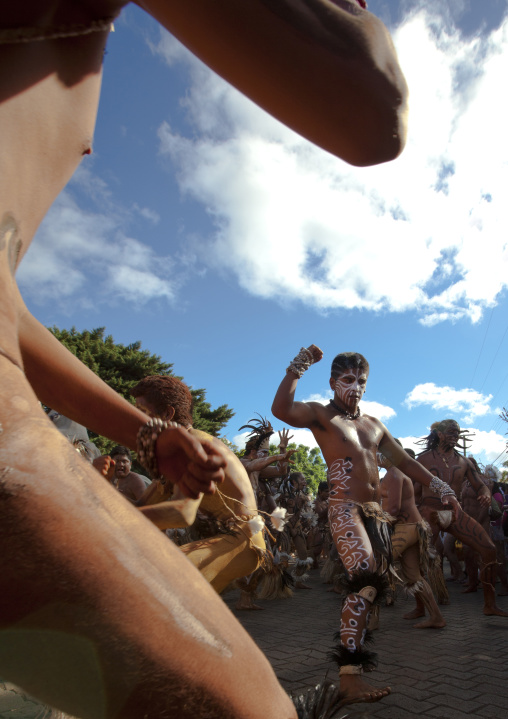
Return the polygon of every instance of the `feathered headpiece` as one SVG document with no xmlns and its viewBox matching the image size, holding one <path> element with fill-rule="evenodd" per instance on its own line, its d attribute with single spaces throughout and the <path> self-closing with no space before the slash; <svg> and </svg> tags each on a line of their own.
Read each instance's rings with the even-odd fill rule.
<svg viewBox="0 0 508 719">
<path fill-rule="evenodd" d="M 269 440 L 273 432 L 273 428 L 270 422 L 265 418 L 258 414 L 259 419 L 254 418 L 249 420 L 249 424 L 244 425 L 238 429 L 240 430 L 247 429 L 251 430 L 246 445 L 246 453 L 254 449 L 258 450 L 263 449 L 269 449 Z"/>
</svg>

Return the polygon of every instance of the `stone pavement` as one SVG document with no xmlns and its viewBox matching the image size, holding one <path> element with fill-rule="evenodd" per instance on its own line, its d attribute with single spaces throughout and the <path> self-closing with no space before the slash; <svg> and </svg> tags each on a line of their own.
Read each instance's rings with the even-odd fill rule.
<svg viewBox="0 0 508 719">
<path fill-rule="evenodd" d="M 382 608 L 380 629 L 375 632 L 375 648 L 379 656 L 379 669 L 366 677 L 375 686 L 391 686 L 392 694 L 379 703 L 350 705 L 344 708 L 343 716 L 352 719 L 366 719 L 372 717 L 382 719 L 461 719 L 468 717 L 495 719 L 506 714 L 508 707 L 508 618 L 486 617 L 482 614 L 483 593 L 461 595 L 459 585 L 452 582 L 449 586 L 452 604 L 441 608 L 448 626 L 441 630 L 417 630 L 402 615 L 413 608 L 413 601 L 400 596 L 394 607 Z M 339 624 L 340 599 L 322 584 L 317 571 L 310 573 L 311 590 L 297 590 L 291 600 L 258 601 L 265 611 L 235 611 L 234 606 L 240 593 L 235 590 L 225 595 L 224 600 L 268 657 L 281 683 L 288 692 L 299 692 L 320 682 L 328 672 L 330 679 L 336 678 L 337 670 L 327 657 Z M 0 683 L 0 719 L 51 719 L 47 709 L 11 685 Z M 508 611 L 508 598 L 498 598 L 498 605 Z"/>
<path fill-rule="evenodd" d="M 452 605 L 440 607 L 448 625 L 442 630 L 413 628 L 414 621 L 404 620 L 402 615 L 414 608 L 414 601 L 399 595 L 395 606 L 381 608 L 380 629 L 376 631 L 374 648 L 379 658 L 379 669 L 365 677 L 377 687 L 391 686 L 393 693 L 380 702 L 372 704 L 358 704 L 345 707 L 343 716 L 359 719 L 370 717 L 382 719 L 459 719 L 474 717 L 492 719 L 507 715 L 508 706 L 508 618 L 487 617 L 482 614 L 483 592 L 461 595 L 462 586 L 448 582 Z M 321 681 L 327 672 L 332 680 L 337 676 L 337 669 L 326 657 L 333 644 L 333 636 L 339 627 L 340 598 L 335 594 L 327 592 L 327 586 L 322 584 L 317 571 L 310 573 L 311 590 L 297 590 L 292 600 L 258 601 L 265 611 L 235 611 L 234 606 L 238 593 L 232 592 L 224 597 L 225 601 L 269 659 L 281 683 L 288 692 L 299 692 Z M 508 597 L 498 597 L 498 606 L 508 611 Z"/>
</svg>

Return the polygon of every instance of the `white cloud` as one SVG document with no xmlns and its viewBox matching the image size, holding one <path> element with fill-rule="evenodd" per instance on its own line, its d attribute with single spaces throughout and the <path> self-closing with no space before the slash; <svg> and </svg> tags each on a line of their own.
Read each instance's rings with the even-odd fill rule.
<svg viewBox="0 0 508 719">
<path fill-rule="evenodd" d="M 384 422 L 388 421 L 396 416 L 396 413 L 394 409 L 390 407 L 374 401 L 368 401 L 362 400 L 360 404 L 361 411 L 366 414 L 376 417 Z"/>
<path fill-rule="evenodd" d="M 487 464 L 496 460 L 496 467 L 508 458 L 508 454 L 506 454 L 506 437 L 497 433 L 493 430 L 487 432 L 473 428 L 467 429 L 474 434 L 472 443 L 467 451 L 468 455 L 471 454 L 480 462 Z"/>
<path fill-rule="evenodd" d="M 338 307 L 396 311 L 416 310 L 425 325 L 467 317 L 475 323 L 508 283 L 508 204 L 504 200 L 508 169 L 505 133 L 507 98 L 502 90 L 508 58 L 508 20 L 487 38 L 461 38 L 427 10 L 409 17 L 393 36 L 410 88 L 410 133 L 407 149 L 396 162 L 373 168 L 352 168 L 313 146 L 274 120 L 205 68 L 165 33 L 157 50 L 171 63 L 184 60 L 191 68 L 191 86 L 184 101 L 193 129 L 192 139 L 180 135 L 166 122 L 159 129 L 161 152 L 173 161 L 181 190 L 204 205 L 215 224 L 215 235 L 206 257 L 211 267 L 229 269 L 247 291 L 259 297 L 299 301 L 322 310 Z"/>
<path fill-rule="evenodd" d="M 402 445 L 404 449 L 410 448 L 408 449 L 413 449 L 416 455 L 423 451 L 424 447 L 416 443 L 422 438 L 411 436 L 407 436 L 405 437 L 398 437 L 398 438 Z"/>
<path fill-rule="evenodd" d="M 38 231 L 37 242 L 33 243 L 19 270 L 18 278 L 24 293 L 36 302 L 57 301 L 68 307 L 72 304 L 87 307 L 117 300 L 139 305 L 154 299 L 172 300 L 177 286 L 173 260 L 168 257 L 158 257 L 151 248 L 136 239 L 126 236 L 123 229 L 123 220 L 119 213 L 84 211 L 76 202 L 69 191 L 64 191 L 54 204 Z M 79 175 L 88 182 L 88 173 Z"/>
<path fill-rule="evenodd" d="M 416 385 L 406 396 L 404 403 L 409 409 L 416 406 L 429 405 L 436 411 L 440 411 L 442 415 L 449 413 L 458 414 L 466 424 L 472 424 L 477 417 L 484 416 L 493 412 L 489 404 L 492 395 L 485 396 L 475 390 L 468 388 L 458 390 L 449 386 L 440 387 L 431 382 Z M 445 416 L 438 416 L 439 420 L 446 418 Z"/>
<path fill-rule="evenodd" d="M 154 224 L 158 224 L 160 220 L 160 216 L 155 210 L 145 207 L 141 207 L 135 202 L 132 208 L 137 211 L 141 216 L 150 221 Z"/>
</svg>

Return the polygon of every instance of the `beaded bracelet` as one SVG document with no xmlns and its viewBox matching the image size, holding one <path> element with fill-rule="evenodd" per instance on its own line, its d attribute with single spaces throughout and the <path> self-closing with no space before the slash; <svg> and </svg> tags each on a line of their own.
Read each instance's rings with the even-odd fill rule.
<svg viewBox="0 0 508 719">
<path fill-rule="evenodd" d="M 159 470 L 155 449 L 156 443 L 159 436 L 165 429 L 179 427 L 178 423 L 165 421 L 158 418 L 151 418 L 139 429 L 136 441 L 138 458 L 143 467 L 148 471 L 152 479 L 160 479 L 162 476 Z"/>
<path fill-rule="evenodd" d="M 0 29 L 0 44 L 17 44 L 77 37 L 99 32 L 103 32 L 111 29 L 115 15 L 110 17 L 94 20 L 88 23 L 75 23 L 67 25 L 61 25 L 46 27 L 21 27 Z"/>
<path fill-rule="evenodd" d="M 455 498 L 456 494 L 455 493 L 448 484 L 438 478 L 434 476 L 429 485 L 429 489 L 435 493 L 439 495 L 440 499 L 442 499 L 444 495 L 448 496 L 453 495 Z"/>
<path fill-rule="evenodd" d="M 306 348 L 302 347 L 299 353 L 293 360 L 288 367 L 286 371 L 290 371 L 295 374 L 299 378 L 301 378 L 305 371 L 313 364 L 314 360 L 312 355 L 310 351 Z"/>
</svg>

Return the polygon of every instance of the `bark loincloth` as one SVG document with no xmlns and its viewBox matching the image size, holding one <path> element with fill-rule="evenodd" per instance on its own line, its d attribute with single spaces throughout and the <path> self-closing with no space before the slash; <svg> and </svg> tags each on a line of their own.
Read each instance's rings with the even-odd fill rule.
<svg viewBox="0 0 508 719">
<path fill-rule="evenodd" d="M 431 532 L 426 520 L 416 523 L 397 523 L 392 534 L 393 558 L 400 563 L 402 575 L 406 588 L 411 592 L 418 590 L 424 575 L 428 572 L 430 565 L 434 563 L 437 557 L 435 550 L 431 544 Z"/>
</svg>

